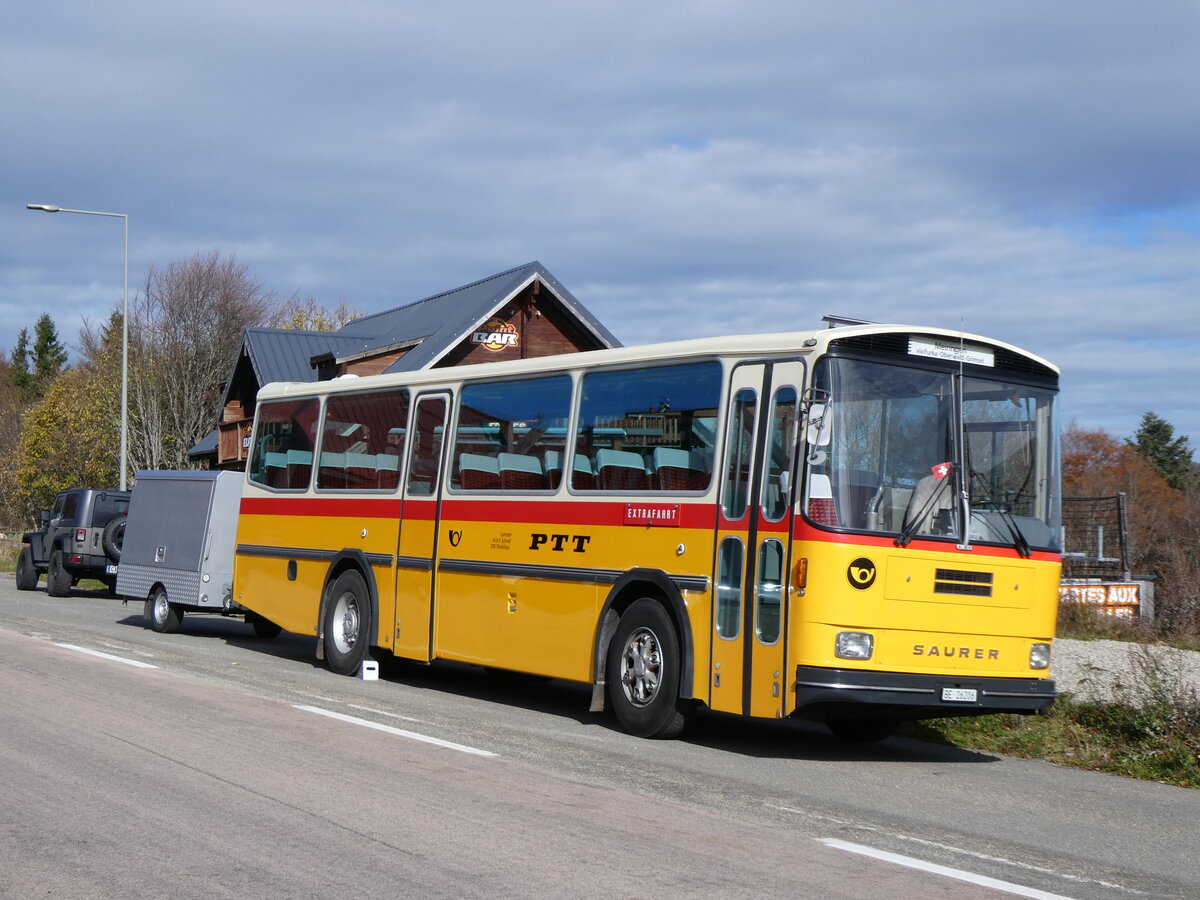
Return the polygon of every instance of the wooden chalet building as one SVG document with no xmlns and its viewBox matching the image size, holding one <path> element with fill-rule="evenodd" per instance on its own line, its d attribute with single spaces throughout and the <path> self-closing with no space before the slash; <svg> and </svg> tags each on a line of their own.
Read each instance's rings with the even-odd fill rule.
<svg viewBox="0 0 1200 900">
<path fill-rule="evenodd" d="M 245 462 L 259 386 L 275 381 L 312 382 L 347 374 L 364 375 L 390 373 L 619 347 L 621 343 L 541 264 L 535 261 L 401 307 L 353 320 L 334 333 L 248 327 L 223 393 L 221 420 L 217 429 L 188 453 L 194 461 L 215 468 L 243 468 Z"/>
</svg>

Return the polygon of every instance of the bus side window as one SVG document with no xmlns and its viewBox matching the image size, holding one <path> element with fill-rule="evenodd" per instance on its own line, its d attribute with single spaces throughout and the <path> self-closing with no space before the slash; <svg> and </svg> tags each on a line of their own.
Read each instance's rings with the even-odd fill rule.
<svg viewBox="0 0 1200 900">
<path fill-rule="evenodd" d="M 416 433 L 411 445 L 407 490 L 410 496 L 428 496 L 433 494 L 437 486 L 446 411 L 446 402 L 442 397 L 424 399 L 418 402 L 415 419 Z"/>
<path fill-rule="evenodd" d="M 727 459 L 722 503 L 725 517 L 731 521 L 740 520 L 747 511 L 751 474 L 751 461 L 753 449 L 756 402 L 755 391 L 743 387 L 735 396 L 731 407 L 726 451 Z"/>
<path fill-rule="evenodd" d="M 280 489 L 302 490 L 308 488 L 312 466 L 312 454 L 316 441 L 320 405 L 316 397 L 298 400 L 285 400 L 264 402 L 259 406 L 256 430 L 248 468 L 250 481 Z"/>
<path fill-rule="evenodd" d="M 720 364 L 714 361 L 586 373 L 583 377 L 571 485 L 574 490 L 701 492 L 711 485 L 714 450 L 714 429 L 722 379 Z"/>
<path fill-rule="evenodd" d="M 404 389 L 357 394 L 332 395 L 326 404 L 317 477 L 317 489 L 390 490 L 398 485 L 399 456 L 402 451 L 408 410 L 408 393 Z"/>
<path fill-rule="evenodd" d="M 558 460 L 564 448 L 567 422 L 571 406 L 572 382 L 567 374 L 545 377 L 489 382 L 472 382 L 463 386 L 458 411 L 450 475 L 452 489 L 473 491 L 523 490 L 548 490 L 558 486 L 547 470 L 547 459 Z"/>
<path fill-rule="evenodd" d="M 740 632 L 742 617 L 742 605 L 744 549 L 741 539 L 734 537 L 726 537 L 722 542 L 719 550 L 716 609 L 716 631 L 720 637 L 728 639 L 736 638 Z"/>
</svg>

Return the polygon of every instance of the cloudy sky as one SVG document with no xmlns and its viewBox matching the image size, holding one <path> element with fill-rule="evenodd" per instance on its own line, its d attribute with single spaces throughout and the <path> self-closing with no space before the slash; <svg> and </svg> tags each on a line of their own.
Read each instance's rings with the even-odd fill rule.
<svg viewBox="0 0 1200 900">
<path fill-rule="evenodd" d="M 1189 0 L 1134 4 L 1091 0 L 998 3 L 710 0 L 595 3 L 360 0 L 94 3 L 9 4 L 0 39 L 0 347 L 11 351 L 18 331 L 48 310 L 69 343 L 84 318 L 99 322 L 121 297 L 121 220 L 25 211 L 28 202 L 128 214 L 131 292 L 151 268 L 211 250 L 235 256 L 271 292 L 370 312 L 391 308 L 538 258 L 625 343 L 743 332 L 815 328 L 825 314 L 947 327 L 993 336 L 1041 354 L 1064 369 L 1064 418 L 1125 438 L 1152 409 L 1200 448 L 1200 6 Z"/>
</svg>

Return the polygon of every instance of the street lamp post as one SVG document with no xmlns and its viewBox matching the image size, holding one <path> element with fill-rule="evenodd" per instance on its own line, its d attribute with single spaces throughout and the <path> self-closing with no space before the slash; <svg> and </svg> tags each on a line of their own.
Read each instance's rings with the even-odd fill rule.
<svg viewBox="0 0 1200 900">
<path fill-rule="evenodd" d="M 126 491 L 127 483 L 128 431 L 128 245 L 128 216 L 124 214 L 61 208 L 53 205 L 27 204 L 26 209 L 54 213 L 60 212 L 120 218 L 124 220 L 124 275 L 122 331 L 122 355 L 120 417 L 119 488 Z"/>
</svg>

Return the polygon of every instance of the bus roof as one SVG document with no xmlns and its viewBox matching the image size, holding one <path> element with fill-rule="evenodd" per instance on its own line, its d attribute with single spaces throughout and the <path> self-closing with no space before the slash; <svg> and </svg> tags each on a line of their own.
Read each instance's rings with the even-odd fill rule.
<svg viewBox="0 0 1200 900">
<path fill-rule="evenodd" d="M 940 328 L 892 324 L 870 324 L 831 327 L 812 331 L 733 335 L 648 344 L 492 363 L 484 363 L 370 376 L 344 376 L 329 381 L 273 383 L 263 386 L 258 395 L 260 399 L 331 392 L 357 387 L 417 386 L 480 378 L 525 375 L 641 362 L 648 363 L 696 357 L 730 356 L 743 358 L 820 355 L 827 351 L 831 342 L 887 334 L 919 335 L 934 339 L 948 347 L 973 345 L 1006 350 L 1058 374 L 1060 370 L 1047 360 L 1007 343 L 980 335 Z"/>
</svg>

